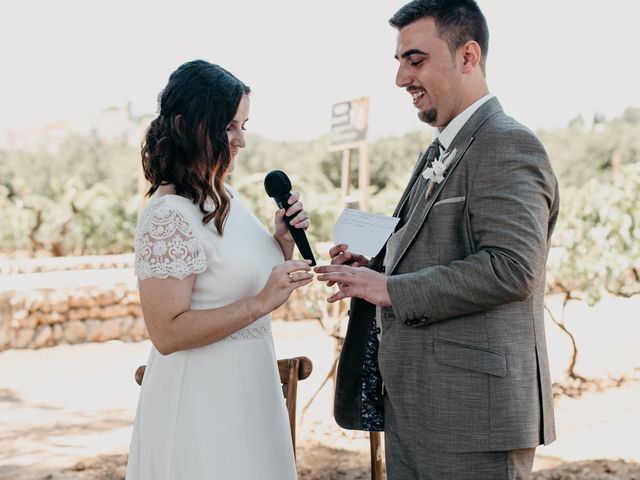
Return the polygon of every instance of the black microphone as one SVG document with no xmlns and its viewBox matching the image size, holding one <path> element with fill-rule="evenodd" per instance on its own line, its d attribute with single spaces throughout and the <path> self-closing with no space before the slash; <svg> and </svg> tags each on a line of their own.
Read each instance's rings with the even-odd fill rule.
<svg viewBox="0 0 640 480">
<path fill-rule="evenodd" d="M 279 170 L 274 170 L 267 174 L 264 181 L 264 186 L 268 196 L 274 198 L 278 208 L 287 210 L 289 207 L 288 200 L 291 195 L 291 190 L 292 186 L 290 180 L 286 174 Z M 284 219 L 287 225 L 297 247 L 304 259 L 311 260 L 311 266 L 315 266 L 316 263 L 311 249 L 304 230 L 296 228 L 290 224 L 291 217 L 284 216 Z"/>
</svg>

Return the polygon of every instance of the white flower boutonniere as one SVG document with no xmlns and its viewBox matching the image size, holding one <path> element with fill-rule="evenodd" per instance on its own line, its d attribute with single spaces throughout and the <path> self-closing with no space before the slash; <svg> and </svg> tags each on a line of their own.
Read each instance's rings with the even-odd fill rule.
<svg viewBox="0 0 640 480">
<path fill-rule="evenodd" d="M 427 168 L 423 171 L 422 175 L 425 179 L 430 181 L 428 187 L 427 186 L 426 198 L 429 198 L 436 185 L 444 181 L 444 176 L 448 168 L 454 160 L 458 150 L 454 148 L 452 151 L 443 153 L 442 158 L 436 160 Z"/>
</svg>

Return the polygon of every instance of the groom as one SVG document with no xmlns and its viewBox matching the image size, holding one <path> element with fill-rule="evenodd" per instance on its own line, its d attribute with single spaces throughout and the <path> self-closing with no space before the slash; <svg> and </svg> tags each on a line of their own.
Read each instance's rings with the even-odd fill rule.
<svg viewBox="0 0 640 480">
<path fill-rule="evenodd" d="M 489 35 L 485 19 L 474 0 L 415 0 L 401 8 L 389 22 L 398 30 L 396 56 L 399 64 L 395 83 L 408 92 L 421 120 L 435 128 L 437 138 L 417 164 L 394 215 L 400 217 L 399 226 L 380 253 L 370 261 L 338 244 L 331 250 L 332 266 L 316 267 L 320 280 L 337 283 L 340 288 L 328 301 L 351 297 L 350 321 L 339 365 L 335 402 L 335 418 L 345 429 L 384 429 L 388 478 L 392 480 L 429 479 L 439 480 L 528 479 L 537 445 L 551 443 L 555 437 L 551 389 L 543 319 L 545 264 L 558 212 L 558 185 L 543 146 L 530 131 L 504 113 L 497 99 L 489 93 L 485 77 Z M 383 384 L 375 386 L 377 340 L 378 362 Z M 383 416 L 375 407 L 383 406 Z"/>
</svg>

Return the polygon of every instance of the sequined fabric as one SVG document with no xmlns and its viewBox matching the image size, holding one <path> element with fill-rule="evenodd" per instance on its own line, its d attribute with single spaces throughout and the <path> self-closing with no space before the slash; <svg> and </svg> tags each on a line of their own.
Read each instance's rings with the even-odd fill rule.
<svg viewBox="0 0 640 480">
<path fill-rule="evenodd" d="M 378 366 L 377 356 L 379 345 L 378 335 L 381 331 L 374 320 L 370 330 L 364 358 L 361 394 L 361 408 L 362 426 L 363 430 L 372 431 L 383 431 L 384 421 L 383 387 L 382 380 Z"/>
</svg>

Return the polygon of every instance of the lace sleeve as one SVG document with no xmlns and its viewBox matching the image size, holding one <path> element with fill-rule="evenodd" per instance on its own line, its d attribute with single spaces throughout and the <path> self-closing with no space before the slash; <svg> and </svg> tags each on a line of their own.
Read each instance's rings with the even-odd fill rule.
<svg viewBox="0 0 640 480">
<path fill-rule="evenodd" d="M 136 236 L 134 245 L 135 257 L 135 272 L 140 280 L 151 278 L 163 278 L 173 277 L 181 280 L 192 274 L 198 274 L 206 271 L 206 257 L 200 241 L 194 233 L 192 226 L 182 214 L 174 209 L 162 206 L 153 210 L 141 220 Z"/>
</svg>

